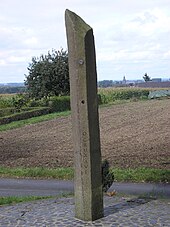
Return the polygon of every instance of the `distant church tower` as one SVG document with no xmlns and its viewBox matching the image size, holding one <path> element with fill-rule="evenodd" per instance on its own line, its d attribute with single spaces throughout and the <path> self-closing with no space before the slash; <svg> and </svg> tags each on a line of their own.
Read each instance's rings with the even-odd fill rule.
<svg viewBox="0 0 170 227">
<path fill-rule="evenodd" d="M 122 84 L 126 84 L 126 79 L 124 75 Z"/>
</svg>

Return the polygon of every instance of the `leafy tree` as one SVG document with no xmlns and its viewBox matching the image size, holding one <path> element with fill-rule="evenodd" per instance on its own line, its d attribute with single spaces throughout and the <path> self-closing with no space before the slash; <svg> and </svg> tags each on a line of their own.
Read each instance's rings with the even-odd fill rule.
<svg viewBox="0 0 170 227">
<path fill-rule="evenodd" d="M 145 81 L 146 82 L 151 81 L 151 79 L 147 74 L 146 72 L 143 77 L 143 78 Z"/>
<path fill-rule="evenodd" d="M 28 68 L 29 74 L 24 76 L 26 76 L 25 84 L 31 97 L 34 98 L 38 99 L 44 97 L 48 98 L 47 97 L 55 95 L 57 96 L 62 95 L 68 95 L 69 93 L 69 79 L 68 58 L 68 53 L 62 49 L 57 51 L 53 49 L 52 48 L 52 52 L 49 51 L 47 55 L 42 55 L 38 58 L 34 57 L 32 59 L 32 63 L 30 63 Z"/>
</svg>

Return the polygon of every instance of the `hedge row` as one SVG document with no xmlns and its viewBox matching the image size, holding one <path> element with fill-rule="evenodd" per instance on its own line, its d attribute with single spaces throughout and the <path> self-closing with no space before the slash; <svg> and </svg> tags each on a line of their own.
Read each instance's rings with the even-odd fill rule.
<svg viewBox="0 0 170 227">
<path fill-rule="evenodd" d="M 120 88 L 122 89 L 116 88 L 117 89 L 111 88 L 105 89 L 99 89 L 99 104 L 107 104 L 113 102 L 117 100 L 126 100 L 134 98 L 136 99 L 147 98 L 149 94 L 149 90 L 148 89 L 144 89 L 128 88 Z"/>
<path fill-rule="evenodd" d="M 48 106 L 51 108 L 52 112 L 59 112 L 66 111 L 71 109 L 70 104 L 70 96 L 62 96 L 60 97 L 54 97 L 50 98 L 50 100 L 48 102 Z"/>
<path fill-rule="evenodd" d="M 5 124 L 9 123 L 13 121 L 16 121 L 38 116 L 43 115 L 54 112 L 59 112 L 66 111 L 71 109 L 70 104 L 70 97 L 68 96 L 64 96 L 62 97 L 52 97 L 48 100 L 42 100 L 34 101 L 33 104 L 36 107 L 28 107 L 22 108 L 21 112 L 20 113 L 16 113 L 16 108 L 6 108 L 0 109 L 0 124 Z M 46 104 L 46 107 L 41 107 L 44 106 L 45 106 Z M 38 106 L 41 105 L 43 105 L 42 106 Z"/>
<path fill-rule="evenodd" d="M 106 88 L 104 89 L 99 89 L 98 96 L 98 101 L 99 105 L 103 104 L 107 104 L 113 102 L 117 100 L 125 100 L 135 98 L 135 99 L 148 98 L 149 92 L 149 90 L 147 89 L 126 88 L 121 89 L 117 88 L 116 89 L 112 88 Z M 48 106 L 53 109 L 51 110 L 54 111 L 58 112 L 63 111 L 70 110 L 70 97 L 68 96 L 62 96 L 60 97 L 52 97 L 48 102 Z"/>
<path fill-rule="evenodd" d="M 0 109 L 0 117 L 8 116 L 14 114 L 15 114 L 22 111 L 22 112 L 26 111 L 35 110 L 35 108 L 27 107 L 21 109 L 21 111 L 16 109 L 17 108 L 12 107 L 10 108 L 4 108 Z"/>
<path fill-rule="evenodd" d="M 28 111 L 23 112 L 14 114 L 10 116 L 2 117 L 0 119 L 0 125 L 9 123 L 13 121 L 23 120 L 26 119 L 38 116 L 43 115 L 50 113 L 51 113 L 51 109 L 48 107 L 42 107 L 44 108 L 32 109 Z"/>
<path fill-rule="evenodd" d="M 10 115 L 15 113 L 15 108 L 3 108 L 1 109 L 0 110 L 0 117 L 2 117 Z"/>
<path fill-rule="evenodd" d="M 32 100 L 27 103 L 28 106 L 34 106 L 33 110 L 29 110 L 30 108 L 31 107 L 27 108 L 27 112 L 25 107 L 25 112 L 17 113 L 13 114 L 10 116 L 5 117 L 1 117 L 3 113 L 4 110 L 0 110 L 0 124 L 4 124 L 9 123 L 13 121 L 16 121 L 25 119 L 46 114 L 53 112 L 58 112 L 70 110 L 70 97 L 68 96 L 63 96 L 59 97 L 50 97 L 50 99 Z M 99 105 L 102 104 L 106 104 L 111 103 L 117 100 L 125 100 L 134 98 L 136 99 L 140 99 L 144 97 L 147 98 L 149 93 L 149 89 L 124 88 L 122 89 L 116 88 L 107 88 L 103 89 L 99 89 L 98 96 L 98 101 Z M 14 111 L 14 109 L 12 110 L 5 108 L 3 109 L 6 109 L 7 113 L 10 114 L 10 111 Z"/>
</svg>

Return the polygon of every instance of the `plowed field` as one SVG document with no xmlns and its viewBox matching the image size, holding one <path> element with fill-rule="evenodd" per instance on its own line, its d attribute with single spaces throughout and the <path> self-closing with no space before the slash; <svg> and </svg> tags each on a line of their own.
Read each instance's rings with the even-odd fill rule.
<svg viewBox="0 0 170 227">
<path fill-rule="evenodd" d="M 101 143 L 102 157 L 108 159 L 111 165 L 111 166 L 124 168 L 147 167 L 166 169 L 170 169 L 170 99 L 164 100 L 155 100 L 140 102 L 134 102 L 102 108 L 99 110 L 100 120 Z M 55 167 L 64 167 L 73 166 L 73 145 L 71 137 L 71 118 L 70 117 L 62 117 L 52 120 L 32 125 L 28 125 L 21 128 L 15 129 L 0 133 L 0 165 L 14 167 L 21 166 L 28 167 L 32 166 Z"/>
</svg>

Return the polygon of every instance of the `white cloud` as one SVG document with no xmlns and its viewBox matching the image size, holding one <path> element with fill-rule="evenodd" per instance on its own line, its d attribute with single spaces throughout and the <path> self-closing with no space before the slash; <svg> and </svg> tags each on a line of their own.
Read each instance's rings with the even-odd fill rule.
<svg viewBox="0 0 170 227">
<path fill-rule="evenodd" d="M 104 35 L 103 47 L 101 49 L 99 43 L 98 48 L 98 57 L 99 61 L 111 61 L 116 63 L 127 62 L 134 62 L 134 64 L 141 62 L 150 63 L 152 66 L 152 61 L 165 59 L 165 56 L 168 56 L 167 52 L 168 48 L 170 51 L 169 41 L 168 37 L 170 37 L 170 27 L 167 25 L 170 24 L 170 16 L 165 14 L 164 12 L 158 9 L 152 9 L 154 10 L 140 12 L 136 14 L 132 15 L 126 17 L 124 21 L 118 22 L 110 25 L 109 32 Z"/>
<path fill-rule="evenodd" d="M 5 60 L 1 59 L 0 60 L 0 66 L 4 66 L 5 64 Z"/>
<path fill-rule="evenodd" d="M 27 39 L 22 42 L 25 43 L 25 44 L 31 46 L 29 45 L 33 46 L 38 44 L 38 39 L 35 37 L 31 37 Z"/>
<path fill-rule="evenodd" d="M 21 57 L 17 56 L 10 56 L 8 59 L 8 63 L 21 63 L 26 61 L 29 59 L 27 57 L 23 57 L 19 56 Z"/>
<path fill-rule="evenodd" d="M 135 78 L 138 71 L 149 70 L 158 76 L 164 71 L 164 75 L 170 76 L 170 72 L 168 64 L 170 57 L 170 4 L 170 0 L 148 0 L 150 1 L 122 0 L 117 1 L 107 0 L 103 1 L 93 0 L 74 0 L 70 1 L 66 0 L 59 1 L 53 0 L 31 0 L 27 1 L 19 0 L 6 0 L 0 2 L 0 8 L 1 12 L 0 17 L 0 81 L 7 79 L 8 74 L 10 74 L 10 81 L 13 75 L 16 82 L 16 73 L 19 79 L 24 77 L 28 64 L 31 60 L 32 56 L 39 56 L 46 53 L 53 48 L 58 49 L 62 47 L 66 48 L 66 39 L 64 19 L 64 12 L 67 7 L 79 15 L 89 24 L 93 27 L 95 38 L 99 79 L 112 79 L 113 74 L 122 79 L 122 74 L 126 72 Z"/>
</svg>

